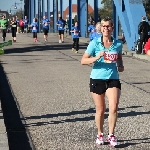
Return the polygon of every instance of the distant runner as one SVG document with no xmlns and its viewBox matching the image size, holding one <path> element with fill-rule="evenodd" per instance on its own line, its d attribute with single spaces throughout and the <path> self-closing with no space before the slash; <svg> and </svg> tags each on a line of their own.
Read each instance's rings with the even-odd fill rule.
<svg viewBox="0 0 150 150">
<path fill-rule="evenodd" d="M 3 14 L 1 21 L 0 19 L 0 26 L 2 30 L 2 36 L 4 43 L 5 41 L 7 28 L 8 26 L 8 21 Z"/>
</svg>

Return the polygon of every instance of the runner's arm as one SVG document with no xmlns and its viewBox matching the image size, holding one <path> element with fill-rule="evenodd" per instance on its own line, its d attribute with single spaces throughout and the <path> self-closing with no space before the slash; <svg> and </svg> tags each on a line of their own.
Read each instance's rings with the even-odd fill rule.
<svg viewBox="0 0 150 150">
<path fill-rule="evenodd" d="M 119 67 L 123 67 L 123 65 L 122 54 L 118 54 L 117 65 Z"/>
<path fill-rule="evenodd" d="M 82 65 L 92 64 L 93 63 L 99 59 L 104 55 L 104 51 L 100 52 L 97 56 L 94 56 L 95 50 L 95 41 L 91 41 L 93 42 L 90 42 L 88 46 L 86 51 L 85 52 L 82 57 L 81 62 Z"/>
<path fill-rule="evenodd" d="M 94 63 L 95 61 L 99 59 L 99 57 L 95 56 L 97 57 L 91 57 L 91 55 L 87 53 L 84 53 L 82 57 L 81 62 L 82 65 L 86 65 Z"/>
<path fill-rule="evenodd" d="M 70 31 L 70 32 L 74 32 L 74 27 L 72 27 Z"/>
</svg>

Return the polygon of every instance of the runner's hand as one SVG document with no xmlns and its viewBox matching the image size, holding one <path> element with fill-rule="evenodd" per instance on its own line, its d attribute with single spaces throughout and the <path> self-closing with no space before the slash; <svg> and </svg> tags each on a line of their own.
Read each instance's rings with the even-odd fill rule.
<svg viewBox="0 0 150 150">
<path fill-rule="evenodd" d="M 121 72 L 125 71 L 124 70 L 124 66 L 120 66 L 122 67 L 118 67 L 118 71 Z"/>
<path fill-rule="evenodd" d="M 105 51 L 101 51 L 98 55 L 97 57 L 96 55 L 97 59 L 98 59 L 102 57 L 103 55 L 104 57 Z"/>
</svg>

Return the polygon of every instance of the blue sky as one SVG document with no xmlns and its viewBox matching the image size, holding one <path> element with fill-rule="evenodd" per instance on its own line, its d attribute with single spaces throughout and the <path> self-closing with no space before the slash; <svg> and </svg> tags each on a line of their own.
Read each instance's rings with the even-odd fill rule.
<svg viewBox="0 0 150 150">
<path fill-rule="evenodd" d="M 14 5 L 16 1 L 16 3 L 21 3 L 20 0 L 5 0 L 4 2 L 0 4 L 0 10 L 7 11 L 8 10 L 9 11 L 11 7 L 12 11 L 14 9 L 12 5 Z M 66 8 L 69 4 L 69 0 L 63 0 L 63 9 L 67 9 Z M 93 3 L 95 3 L 93 1 L 95 0 L 88 0 L 89 4 L 93 7 Z M 54 10 L 53 9 L 52 4 L 53 6 L 53 1 L 51 0 L 52 2 L 50 7 L 50 11 Z M 77 3 L 77 0 L 72 0 L 73 5 L 74 4 Z M 16 6 L 19 8 L 21 8 L 21 4 L 20 4 Z M 59 0 L 58 1 L 58 10 L 59 8 Z M 99 7 L 101 7 L 100 1 L 99 3 Z M 45 4 L 47 1 L 48 0 L 45 0 Z M 23 7 L 23 2 L 22 4 L 22 9 Z M 37 1 L 39 0 L 35 0 Z"/>
</svg>

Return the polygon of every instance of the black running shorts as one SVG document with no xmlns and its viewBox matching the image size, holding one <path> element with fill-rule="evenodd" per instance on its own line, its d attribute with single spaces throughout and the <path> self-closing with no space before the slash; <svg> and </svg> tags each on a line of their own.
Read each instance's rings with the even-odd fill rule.
<svg viewBox="0 0 150 150">
<path fill-rule="evenodd" d="M 64 30 L 59 30 L 59 35 L 63 35 L 62 34 L 64 35 Z"/>
<path fill-rule="evenodd" d="M 48 35 L 48 29 L 44 28 L 43 29 L 44 35 Z"/>
<path fill-rule="evenodd" d="M 92 92 L 100 95 L 105 93 L 108 88 L 112 88 L 115 87 L 121 90 L 121 84 L 119 79 L 111 79 L 107 80 L 95 79 L 90 79 L 90 92 Z"/>
</svg>

